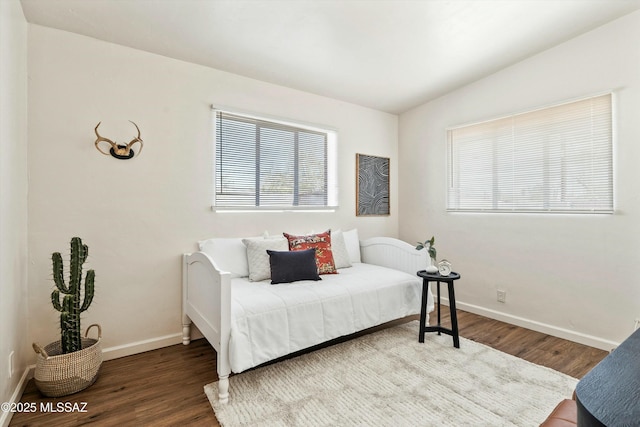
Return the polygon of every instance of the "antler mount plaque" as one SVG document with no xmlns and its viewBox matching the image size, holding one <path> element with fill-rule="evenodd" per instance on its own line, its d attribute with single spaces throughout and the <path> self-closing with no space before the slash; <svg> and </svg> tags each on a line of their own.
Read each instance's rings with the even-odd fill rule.
<svg viewBox="0 0 640 427">
<path fill-rule="evenodd" d="M 132 147 L 137 143 L 140 143 L 140 148 L 137 154 L 139 155 L 143 147 L 143 141 L 141 138 L 141 133 L 139 127 L 132 121 L 130 121 L 135 127 L 137 131 L 137 136 L 132 139 L 128 144 L 118 144 L 110 139 L 102 137 L 98 132 L 98 127 L 100 126 L 101 122 L 97 124 L 94 130 L 97 137 L 95 141 L 95 146 L 98 151 L 105 155 L 110 155 L 115 158 L 124 160 L 133 158 L 136 154 Z M 105 144 L 109 145 L 108 151 L 103 150 L 106 148 Z"/>
</svg>

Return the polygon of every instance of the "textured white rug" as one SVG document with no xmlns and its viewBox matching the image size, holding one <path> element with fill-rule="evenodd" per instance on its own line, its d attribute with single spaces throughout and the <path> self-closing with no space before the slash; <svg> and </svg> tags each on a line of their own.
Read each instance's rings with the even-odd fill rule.
<svg viewBox="0 0 640 427">
<path fill-rule="evenodd" d="M 561 373 L 523 360 L 475 342 L 461 338 L 461 349 L 454 349 L 451 336 L 427 333 L 424 344 L 418 343 L 418 321 L 413 321 L 291 359 L 232 376 L 230 380 L 230 402 L 221 406 L 217 400 L 217 382 L 205 386 L 205 391 L 222 426 L 489 426 L 538 426 L 561 399 L 570 397 L 578 380 Z"/>
</svg>

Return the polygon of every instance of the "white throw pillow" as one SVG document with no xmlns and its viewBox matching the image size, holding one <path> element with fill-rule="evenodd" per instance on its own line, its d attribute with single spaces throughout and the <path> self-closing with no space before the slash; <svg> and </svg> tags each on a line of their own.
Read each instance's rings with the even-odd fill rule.
<svg viewBox="0 0 640 427">
<path fill-rule="evenodd" d="M 259 239 L 243 239 L 242 241 L 246 247 L 246 252 L 248 264 L 249 276 L 249 281 L 262 281 L 271 277 L 269 257 L 267 250 L 278 251 L 288 251 L 289 249 L 287 240 L 283 238 L 273 239 L 267 239 L 261 238 Z"/>
<path fill-rule="evenodd" d="M 247 261 L 247 248 L 243 243 L 242 238 L 213 238 L 205 240 L 198 241 L 199 250 L 205 253 L 211 257 L 215 263 L 217 268 L 223 271 L 231 273 L 232 277 L 245 277 L 249 276 L 249 269 Z"/>
<path fill-rule="evenodd" d="M 331 243 L 333 256 L 336 269 L 352 267 L 348 250 L 345 241 L 343 233 L 341 230 L 331 231 Z"/>
<path fill-rule="evenodd" d="M 351 230 L 342 232 L 347 250 L 349 254 L 349 258 L 351 263 L 361 263 L 360 243 L 357 229 L 353 229 Z"/>
</svg>

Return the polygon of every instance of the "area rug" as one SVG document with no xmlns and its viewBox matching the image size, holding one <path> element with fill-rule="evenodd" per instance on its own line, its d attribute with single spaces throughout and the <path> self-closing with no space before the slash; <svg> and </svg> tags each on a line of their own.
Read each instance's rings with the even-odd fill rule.
<svg viewBox="0 0 640 427">
<path fill-rule="evenodd" d="M 418 321 L 412 321 L 297 357 L 230 377 L 230 398 L 228 404 L 219 404 L 217 397 L 217 382 L 205 386 L 205 390 L 221 426 L 416 426 L 539 426 L 560 400 L 570 397 L 577 383 L 576 379 L 548 368 L 537 365 L 461 337 L 461 349 L 454 349 L 451 336 L 427 333 L 424 344 L 418 343 Z"/>
</svg>

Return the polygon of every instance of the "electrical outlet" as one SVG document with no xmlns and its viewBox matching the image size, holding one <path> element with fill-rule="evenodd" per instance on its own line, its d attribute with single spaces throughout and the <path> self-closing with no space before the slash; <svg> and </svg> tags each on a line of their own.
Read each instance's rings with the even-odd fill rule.
<svg viewBox="0 0 640 427">
<path fill-rule="evenodd" d="M 497 301 L 501 303 L 505 303 L 506 301 L 506 291 L 502 290 L 497 290 Z"/>
<path fill-rule="evenodd" d="M 13 370 L 14 364 L 14 360 L 13 362 L 14 356 L 14 351 L 11 351 L 9 355 L 8 362 L 8 377 L 9 379 L 12 377 L 14 369 Z"/>
</svg>

